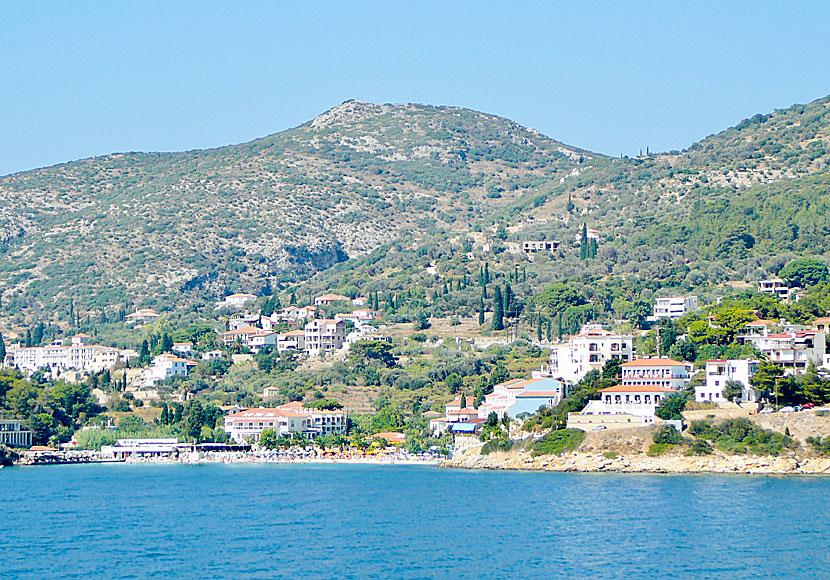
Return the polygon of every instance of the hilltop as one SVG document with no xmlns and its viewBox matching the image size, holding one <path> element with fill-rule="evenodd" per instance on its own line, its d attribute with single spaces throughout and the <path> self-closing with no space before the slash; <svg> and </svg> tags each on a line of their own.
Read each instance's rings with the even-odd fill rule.
<svg viewBox="0 0 830 580">
<path fill-rule="evenodd" d="M 417 105 L 375 105 L 350 100 L 299 127 L 244 144 L 186 153 L 125 153 L 84 160 L 0 178 L 0 250 L 4 258 L 0 271 L 3 304 L 12 310 L 65 307 L 71 297 L 91 309 L 125 301 L 180 304 L 200 298 L 213 298 L 233 290 L 258 291 L 281 280 L 296 280 L 354 256 L 360 256 L 405 232 L 417 233 L 444 228 L 462 231 L 550 181 L 574 174 L 591 156 L 501 118 L 458 108 Z"/>
<path fill-rule="evenodd" d="M 349 100 L 301 126 L 247 143 L 208 150 L 177 153 L 126 153 L 88 159 L 0 178 L 0 281 L 3 315 L 20 321 L 39 312 L 65 311 L 71 298 L 81 309 L 113 308 L 123 302 L 172 308 L 203 303 L 237 290 L 259 293 L 314 276 L 309 289 L 355 287 L 367 279 L 394 289 L 389 277 L 418 263 L 426 268 L 447 243 L 498 241 L 488 260 L 500 261 L 498 243 L 541 238 L 571 241 L 585 222 L 600 232 L 599 256 L 586 266 L 566 242 L 551 262 L 532 266 L 531 277 L 541 282 L 587 276 L 632 275 L 689 287 L 738 280 L 751 281 L 775 271 L 789 258 L 803 254 L 825 255 L 830 153 L 830 97 L 807 104 L 752 117 L 681 152 L 649 154 L 634 158 L 611 158 L 566 145 L 503 118 L 460 108 L 411 104 L 383 106 Z"/>
</svg>

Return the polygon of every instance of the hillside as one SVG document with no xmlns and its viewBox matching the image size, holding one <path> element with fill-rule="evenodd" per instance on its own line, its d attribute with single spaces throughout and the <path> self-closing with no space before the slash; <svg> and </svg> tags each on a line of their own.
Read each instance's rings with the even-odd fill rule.
<svg viewBox="0 0 830 580">
<path fill-rule="evenodd" d="M 801 254 L 826 255 L 830 174 L 830 97 L 755 117 L 691 146 L 689 150 L 616 159 L 567 146 L 505 119 L 459 108 L 418 105 L 378 105 L 348 101 L 301 126 L 245 144 L 185 153 L 119 153 L 0 178 L 0 282 L 3 317 L 19 321 L 41 311 L 65 311 L 71 297 L 80 309 L 114 308 L 121 303 L 172 308 L 207 301 L 234 290 L 257 291 L 314 275 L 308 290 L 346 288 L 376 290 L 428 286 L 432 265 L 461 245 L 503 237 L 509 242 L 540 237 L 571 241 L 583 223 L 601 231 L 598 257 L 585 265 L 569 243 L 551 260 L 537 260 L 530 269 L 530 285 L 578 277 L 635 276 L 666 286 L 685 287 L 753 279 L 776 271 L 790 257 Z M 487 259 L 512 267 L 522 262 L 522 256 L 507 258 L 499 241 Z M 479 267 L 454 265 L 457 276 L 473 273 Z M 465 312 L 475 310 L 475 293 L 471 293 Z M 434 273 L 451 275 L 440 263 Z"/>
<path fill-rule="evenodd" d="M 415 105 L 378 105 L 349 101 L 294 129 L 245 144 L 185 153 L 126 153 L 85 160 L 0 178 L 0 284 L 3 306 L 9 311 L 65 308 L 70 298 L 88 309 L 129 301 L 150 305 L 177 304 L 216 297 L 233 290 L 257 291 L 281 280 L 293 280 L 354 256 L 359 256 L 405 231 L 415 234 L 449 228 L 461 231 L 551 181 L 573 175 L 591 156 L 501 118 L 456 108 Z"/>
</svg>

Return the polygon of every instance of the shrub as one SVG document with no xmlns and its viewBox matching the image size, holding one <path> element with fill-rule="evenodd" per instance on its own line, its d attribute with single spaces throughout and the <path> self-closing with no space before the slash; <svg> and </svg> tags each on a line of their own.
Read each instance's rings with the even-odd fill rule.
<svg viewBox="0 0 830 580">
<path fill-rule="evenodd" d="M 608 451 L 603 453 L 603 456 L 607 459 L 615 459 L 619 456 L 618 452 L 614 451 Z"/>
<path fill-rule="evenodd" d="M 513 449 L 515 443 L 511 440 L 506 438 L 494 438 L 487 442 L 481 449 L 481 454 L 486 455 L 492 452 L 505 451 L 509 451 Z"/>
<path fill-rule="evenodd" d="M 653 437 L 654 443 L 659 444 L 676 445 L 682 443 L 683 439 L 681 435 L 674 426 L 665 424 L 659 426 Z"/>
<path fill-rule="evenodd" d="M 585 437 L 585 432 L 578 429 L 564 429 L 551 432 L 533 443 L 531 450 L 532 455 L 536 456 L 544 454 L 555 454 L 560 455 L 565 452 L 575 450 L 583 441 Z"/>
<path fill-rule="evenodd" d="M 691 443 L 689 449 L 684 453 L 688 456 L 697 455 L 706 455 L 710 454 L 714 451 L 711 446 L 707 441 L 703 440 L 696 440 Z"/>
<path fill-rule="evenodd" d="M 668 444 L 664 444 L 666 443 L 660 444 L 656 443 L 649 446 L 648 453 L 649 456 L 656 456 L 660 455 L 666 451 L 675 446 Z"/>
</svg>

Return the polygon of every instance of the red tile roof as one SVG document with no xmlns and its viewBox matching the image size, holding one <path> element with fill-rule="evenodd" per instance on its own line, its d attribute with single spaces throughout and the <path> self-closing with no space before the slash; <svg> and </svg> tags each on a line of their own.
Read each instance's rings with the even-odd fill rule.
<svg viewBox="0 0 830 580">
<path fill-rule="evenodd" d="M 604 393 L 607 392 L 611 393 L 622 392 L 630 392 L 634 393 L 641 392 L 653 392 L 672 393 L 678 391 L 657 385 L 619 385 L 609 388 L 598 391 Z"/>
<path fill-rule="evenodd" d="M 672 359 L 651 358 L 653 359 L 638 359 L 623 363 L 621 366 L 624 367 L 659 366 L 684 366 L 689 363 L 680 362 Z"/>
</svg>

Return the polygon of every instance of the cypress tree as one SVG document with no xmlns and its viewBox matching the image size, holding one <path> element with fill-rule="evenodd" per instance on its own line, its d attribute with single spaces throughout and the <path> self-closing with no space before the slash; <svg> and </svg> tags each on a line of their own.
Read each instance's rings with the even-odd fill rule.
<svg viewBox="0 0 830 580">
<path fill-rule="evenodd" d="M 589 247 L 587 235 L 587 226 L 584 222 L 581 233 L 580 250 L 580 259 L 584 261 L 589 258 Z"/>
<path fill-rule="evenodd" d="M 484 266 L 484 285 L 489 284 L 490 280 L 489 266 L 489 262 L 486 262 Z"/>
<path fill-rule="evenodd" d="M 169 424 L 169 414 L 167 404 L 166 406 L 166 402 L 163 406 L 160 418 L 160 424 L 165 425 Z"/>
<path fill-rule="evenodd" d="M 500 287 L 496 284 L 494 292 L 494 303 L 492 328 L 496 331 L 505 329 L 503 320 L 504 314 L 504 307 L 503 296 Z"/>
<path fill-rule="evenodd" d="M 2 335 L 0 335 L 0 365 L 1 367 L 3 363 L 6 355 L 6 347 Z"/>
<path fill-rule="evenodd" d="M 593 259 L 594 258 L 596 258 L 598 247 L 598 245 L 596 239 L 592 238 L 589 241 L 589 257 Z"/>
<path fill-rule="evenodd" d="M 540 315 L 539 320 L 537 326 L 537 332 L 536 334 L 537 338 L 537 342 L 541 342 L 542 338 L 542 322 L 541 317 Z"/>
<path fill-rule="evenodd" d="M 512 289 L 509 283 L 505 283 L 505 289 L 503 294 L 504 308 L 503 306 L 504 315 L 509 318 L 515 317 L 514 307 L 515 303 L 515 297 L 513 293 Z"/>
<path fill-rule="evenodd" d="M 523 267 L 523 277 L 522 282 L 525 283 L 527 282 L 527 276 L 526 267 Z"/>
<path fill-rule="evenodd" d="M 550 320 L 547 321 L 546 330 L 546 337 L 548 342 L 550 342 L 552 337 L 552 324 Z"/>
<path fill-rule="evenodd" d="M 467 406 L 466 396 L 463 394 L 461 395 L 460 404 L 460 408 L 466 408 Z"/>
<path fill-rule="evenodd" d="M 484 302 L 483 298 L 480 299 L 479 310 L 479 318 L 478 316 L 479 325 L 483 325 L 485 320 L 485 309 Z"/>
</svg>

